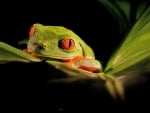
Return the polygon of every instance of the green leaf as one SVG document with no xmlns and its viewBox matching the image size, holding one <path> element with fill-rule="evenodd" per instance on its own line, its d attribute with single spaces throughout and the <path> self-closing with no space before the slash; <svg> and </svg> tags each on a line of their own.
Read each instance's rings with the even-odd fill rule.
<svg viewBox="0 0 150 113">
<path fill-rule="evenodd" d="M 149 8 L 149 4 L 148 1 L 143 0 L 139 2 L 137 6 L 136 17 L 136 19 L 137 21 L 144 12 L 147 8 L 148 6 Z"/>
<path fill-rule="evenodd" d="M 110 74 L 113 75 L 132 66 L 145 61 L 146 60 L 148 61 L 150 58 L 150 46 L 149 48 L 150 42 L 150 7 L 148 7 L 146 11 L 143 14 L 138 20 L 133 27 L 129 33 L 126 37 L 122 44 L 120 45 L 118 49 L 110 59 L 105 69 L 105 73 L 106 72 Z"/>
<path fill-rule="evenodd" d="M 97 0 L 104 5 L 115 19 L 118 23 L 119 27 L 121 33 L 125 31 L 130 25 L 130 17 L 131 7 L 131 3 L 127 0 L 120 0 L 122 1 L 118 0 Z"/>
<path fill-rule="evenodd" d="M 18 42 L 18 45 L 27 45 L 27 43 L 29 39 L 27 38 L 24 39 Z"/>
<path fill-rule="evenodd" d="M 10 45 L 3 42 L 0 42 L 0 63 L 15 62 L 15 61 L 22 62 L 40 62 L 41 60 L 37 58 L 35 58 L 21 50 L 14 47 Z"/>
<path fill-rule="evenodd" d="M 104 5 L 115 19 L 118 24 L 119 28 L 121 33 L 123 33 L 127 31 L 128 31 L 128 30 L 143 13 L 145 10 L 149 5 L 148 1 L 142 1 L 126 0 L 98 0 L 100 3 Z"/>
</svg>

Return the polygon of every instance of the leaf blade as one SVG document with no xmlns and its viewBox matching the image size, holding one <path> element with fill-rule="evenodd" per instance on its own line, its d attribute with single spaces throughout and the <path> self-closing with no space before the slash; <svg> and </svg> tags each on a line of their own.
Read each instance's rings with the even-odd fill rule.
<svg viewBox="0 0 150 113">
<path fill-rule="evenodd" d="M 15 61 L 19 62 L 17 61 L 22 62 L 40 62 L 41 60 L 37 58 L 35 58 L 19 49 L 16 48 L 10 45 L 0 41 L 0 62 L 10 62 Z"/>
<path fill-rule="evenodd" d="M 141 17 L 135 24 L 128 35 L 127 36 L 122 44 L 118 49 L 115 54 L 111 57 L 105 69 L 105 72 L 109 71 L 107 72 L 110 74 L 114 74 L 131 66 L 137 63 L 141 62 L 146 59 L 150 57 L 150 50 L 149 46 L 150 38 L 150 14 L 150 7 L 147 8 L 147 9 Z M 112 69 L 111 70 L 111 71 L 108 70 Z"/>
</svg>

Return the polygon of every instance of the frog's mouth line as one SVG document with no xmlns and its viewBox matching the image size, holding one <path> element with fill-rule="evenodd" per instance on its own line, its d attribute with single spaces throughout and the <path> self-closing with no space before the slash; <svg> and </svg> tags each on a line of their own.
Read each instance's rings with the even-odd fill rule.
<svg viewBox="0 0 150 113">
<path fill-rule="evenodd" d="M 63 57 L 55 56 L 41 55 L 36 54 L 35 56 L 43 60 L 52 60 L 63 61 L 66 62 L 64 61 L 69 61 L 75 57 Z"/>
<path fill-rule="evenodd" d="M 33 52 L 33 51 L 29 49 L 30 50 L 26 51 L 34 57 L 39 58 L 43 60 L 52 60 L 65 61 L 69 61 L 74 58 L 74 56 L 66 57 L 53 55 L 45 55 L 41 54 L 43 55 Z"/>
</svg>

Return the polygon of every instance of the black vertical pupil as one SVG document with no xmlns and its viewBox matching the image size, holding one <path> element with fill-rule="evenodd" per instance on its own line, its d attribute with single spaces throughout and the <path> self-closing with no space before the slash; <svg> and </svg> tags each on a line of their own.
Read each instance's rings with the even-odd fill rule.
<svg viewBox="0 0 150 113">
<path fill-rule="evenodd" d="M 70 39 L 69 42 L 69 47 L 71 47 L 72 43 L 72 39 Z"/>
</svg>

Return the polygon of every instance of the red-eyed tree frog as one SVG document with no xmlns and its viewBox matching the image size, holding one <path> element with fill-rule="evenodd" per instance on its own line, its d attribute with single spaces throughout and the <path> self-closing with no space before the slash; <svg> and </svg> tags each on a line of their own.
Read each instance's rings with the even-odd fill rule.
<svg viewBox="0 0 150 113">
<path fill-rule="evenodd" d="M 132 17 L 136 16 L 136 22 L 131 26 L 129 28 L 125 34 L 124 40 L 122 42 L 114 52 L 106 64 L 103 70 L 101 65 L 99 61 L 95 59 L 94 53 L 92 49 L 78 36 L 72 31 L 64 27 L 56 26 L 45 26 L 37 23 L 32 26 L 29 33 L 29 40 L 27 44 L 27 49 L 25 49 L 26 53 L 21 50 L 10 45 L 6 43 L 0 41 L 0 64 L 17 61 L 20 62 L 40 62 L 43 60 L 57 68 L 61 69 L 62 71 L 66 72 L 68 78 L 67 78 L 66 82 L 70 81 L 71 75 L 75 78 L 80 78 L 80 81 L 84 75 L 92 80 L 93 76 L 90 75 L 95 75 L 95 77 L 103 79 L 106 87 L 110 93 L 113 98 L 120 97 L 124 100 L 124 87 L 129 87 L 136 82 L 137 83 L 141 83 L 141 81 L 149 81 L 149 77 L 145 77 L 150 74 L 150 13 L 150 9 L 149 4 L 147 7 L 140 5 L 143 7 L 135 7 L 139 10 L 134 10 L 136 14 Z M 127 19 L 130 19 L 130 17 L 133 12 L 125 9 L 132 9 L 131 5 L 124 1 L 122 3 L 116 0 L 113 3 L 107 0 L 101 0 L 101 2 L 108 7 L 112 13 L 117 19 L 121 24 L 125 19 L 125 24 L 122 24 L 122 27 L 126 26 Z M 138 14 L 139 11 L 142 14 Z M 126 14 L 127 18 L 124 18 Z M 87 73 L 84 72 L 91 72 Z M 124 8 L 129 7 L 130 8 Z"/>
<path fill-rule="evenodd" d="M 93 50 L 76 34 L 73 31 L 62 26 L 48 26 L 37 23 L 33 25 L 32 25 L 29 31 L 29 40 L 27 44 L 27 49 L 24 50 L 29 53 L 30 53 L 34 56 L 40 58 L 51 59 L 55 60 L 60 61 L 69 66 L 85 70 L 91 72 L 98 73 L 102 71 L 102 67 L 100 62 L 97 60 L 95 58 Z"/>
</svg>

